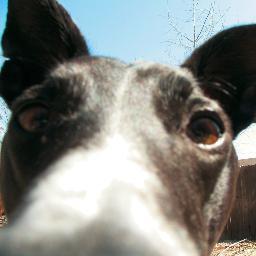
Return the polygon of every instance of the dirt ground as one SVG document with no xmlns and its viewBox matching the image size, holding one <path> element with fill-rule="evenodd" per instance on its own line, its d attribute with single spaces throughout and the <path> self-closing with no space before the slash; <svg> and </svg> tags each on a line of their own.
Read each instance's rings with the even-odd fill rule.
<svg viewBox="0 0 256 256">
<path fill-rule="evenodd" d="M 218 243 L 215 248 L 211 256 L 256 256 L 256 242 L 252 242 L 245 239 L 241 241 L 232 243 Z"/>
<path fill-rule="evenodd" d="M 0 216 L 0 227 L 2 227 L 7 224 L 7 220 L 5 216 Z"/>
</svg>

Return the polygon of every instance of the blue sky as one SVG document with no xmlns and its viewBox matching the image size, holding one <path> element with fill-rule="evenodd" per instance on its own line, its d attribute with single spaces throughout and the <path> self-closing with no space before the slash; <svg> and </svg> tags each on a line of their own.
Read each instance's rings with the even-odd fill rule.
<svg viewBox="0 0 256 256">
<path fill-rule="evenodd" d="M 168 24 L 168 12 L 174 19 L 175 23 L 181 31 L 190 35 L 191 31 L 190 12 L 192 0 L 131 0 L 127 1 L 115 0 L 78 0 L 74 1 L 66 0 L 59 0 L 68 10 L 86 38 L 92 54 L 109 56 L 119 58 L 127 62 L 131 62 L 137 60 L 149 60 L 169 64 L 176 64 L 181 62 L 188 53 L 181 47 L 169 44 L 168 41 L 175 39 L 177 36 Z M 225 28 L 236 25 L 247 23 L 251 23 L 256 21 L 256 0 L 215 0 L 215 10 L 225 15 L 222 21 Z M 251 135 L 256 129 L 254 125 L 246 132 L 241 135 L 235 143 L 240 158 L 256 156 L 256 148 L 248 144 L 256 145 L 256 137 Z M 7 4 L 7 0 L 0 0 L 0 36 L 4 28 L 6 16 Z M 213 1 L 207 0 L 200 0 L 198 8 L 204 9 L 209 7 Z M 0 66 L 3 60 L 0 55 Z"/>
<path fill-rule="evenodd" d="M 180 60 L 183 60 L 183 51 L 174 46 L 170 46 L 165 42 L 176 35 L 169 28 L 167 16 L 168 10 L 180 23 L 180 29 L 185 32 L 192 24 L 183 22 L 188 19 L 189 13 L 185 11 L 191 8 L 191 0 L 132 0 L 128 1 L 112 0 L 77 0 L 75 1 L 65 0 L 58 1 L 63 4 L 70 13 L 82 31 L 86 38 L 93 54 L 100 55 L 106 55 L 119 58 L 128 62 L 140 59 L 155 61 L 174 65 L 177 61 L 173 56 Z M 246 23 L 251 22 L 256 19 L 256 1 L 252 0 L 237 0 L 233 1 L 229 0 L 216 0 L 216 7 L 224 12 L 227 8 L 231 8 L 225 15 L 225 20 L 224 24 L 226 27 L 240 23 Z M 2 33 L 5 21 L 7 0 L 0 0 L 0 34 Z M 205 0 L 200 0 L 200 8 L 208 8 L 213 1 Z M 172 57 L 167 53 L 172 50 Z"/>
</svg>

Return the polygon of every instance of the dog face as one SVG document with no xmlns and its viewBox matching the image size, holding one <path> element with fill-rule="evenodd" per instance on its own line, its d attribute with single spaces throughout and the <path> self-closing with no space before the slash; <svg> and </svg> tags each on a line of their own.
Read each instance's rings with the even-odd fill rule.
<svg viewBox="0 0 256 256">
<path fill-rule="evenodd" d="M 12 110 L 12 116 L 3 144 L 1 160 L 1 188 L 5 206 L 11 225 L 0 233 L 1 255 L 185 255 L 207 255 L 219 237 L 227 219 L 232 205 L 238 172 L 237 159 L 232 144 L 233 133 L 235 134 L 252 121 L 254 113 L 253 97 L 254 91 L 253 47 L 256 40 L 256 26 L 247 26 L 231 29 L 220 33 L 194 52 L 190 58 L 178 69 L 152 63 L 127 64 L 114 59 L 90 56 L 85 41 L 65 10 L 54 0 L 10 0 L 7 24 L 2 43 L 5 56 L 10 59 L 3 64 L 0 79 L 0 92 Z"/>
</svg>

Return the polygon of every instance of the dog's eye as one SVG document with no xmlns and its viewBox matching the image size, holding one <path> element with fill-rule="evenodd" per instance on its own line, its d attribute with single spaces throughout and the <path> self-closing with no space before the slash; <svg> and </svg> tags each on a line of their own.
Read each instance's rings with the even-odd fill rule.
<svg viewBox="0 0 256 256">
<path fill-rule="evenodd" d="M 193 118 L 188 127 L 188 134 L 191 139 L 198 144 L 211 145 L 215 144 L 222 136 L 224 131 L 223 125 L 220 122 L 220 121 L 210 117 L 206 117 L 202 116 L 202 117 Z"/>
<path fill-rule="evenodd" d="M 39 105 L 35 105 L 37 106 L 30 106 L 25 108 L 19 113 L 18 118 L 19 125 L 25 130 L 28 132 L 38 132 L 42 130 L 46 125 L 48 123 L 48 119 L 49 113 L 47 108 L 43 106 Z"/>
</svg>

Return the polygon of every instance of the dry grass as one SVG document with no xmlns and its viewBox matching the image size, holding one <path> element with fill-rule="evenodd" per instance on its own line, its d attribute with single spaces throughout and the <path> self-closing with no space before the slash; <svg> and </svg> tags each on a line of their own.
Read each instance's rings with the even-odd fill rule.
<svg viewBox="0 0 256 256">
<path fill-rule="evenodd" d="M 211 256 L 256 256 L 256 242 L 252 242 L 245 239 L 239 242 L 229 243 L 218 243 L 215 248 Z"/>
</svg>

